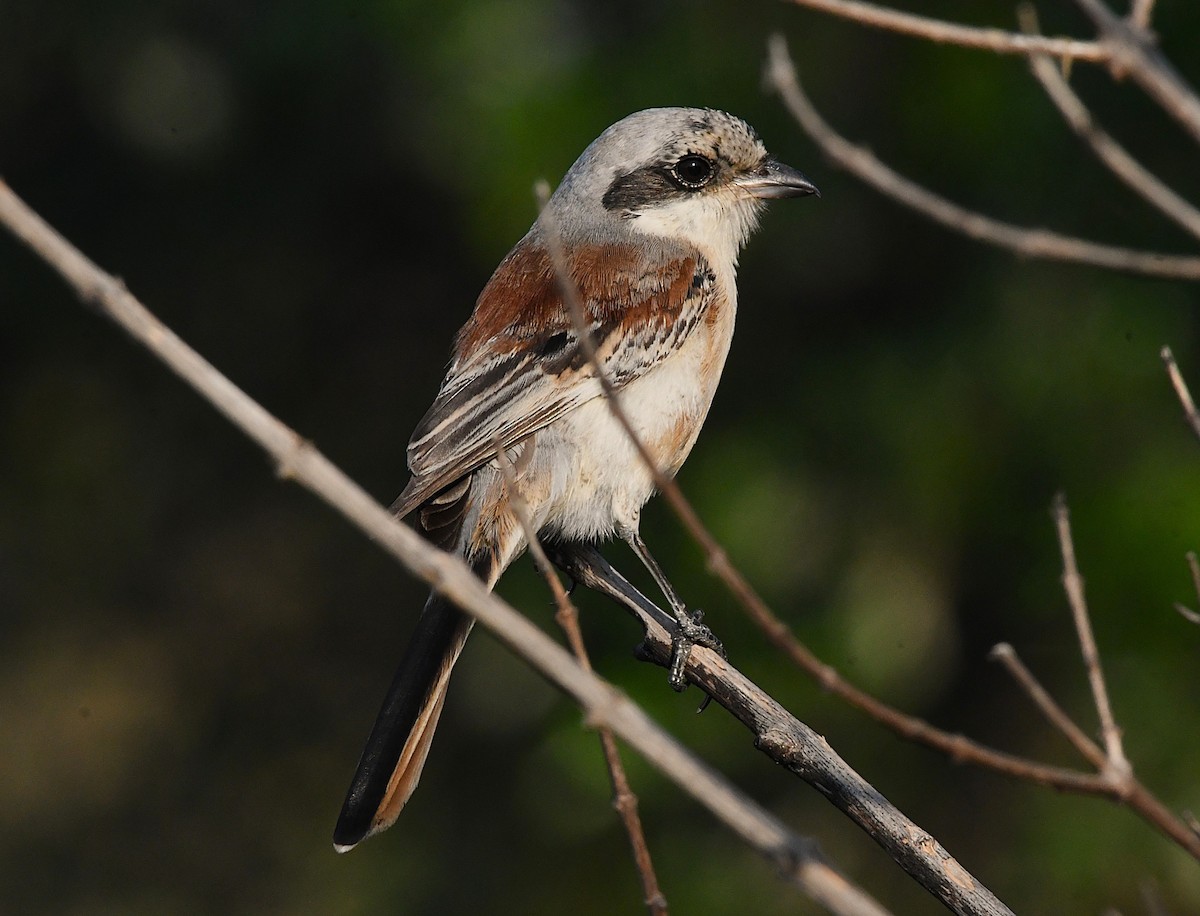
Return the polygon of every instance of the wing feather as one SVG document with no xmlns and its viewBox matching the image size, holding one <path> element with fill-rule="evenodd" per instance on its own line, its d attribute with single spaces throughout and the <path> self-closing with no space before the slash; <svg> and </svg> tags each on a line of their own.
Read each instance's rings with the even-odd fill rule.
<svg viewBox="0 0 1200 916">
<path fill-rule="evenodd" d="M 471 318 L 457 335 L 454 357 L 439 394 L 414 433 L 408 449 L 408 461 L 413 477 L 393 508 L 402 517 L 493 458 L 497 441 L 507 448 L 603 393 L 593 367 L 585 358 L 546 251 L 532 233 L 505 258 L 482 293 Z M 618 388 L 641 376 L 671 353 L 701 318 L 709 298 L 703 293 L 714 280 L 712 270 L 699 253 L 678 248 L 609 245 L 574 247 L 567 256 L 570 275 L 577 288 L 603 368 Z"/>
</svg>

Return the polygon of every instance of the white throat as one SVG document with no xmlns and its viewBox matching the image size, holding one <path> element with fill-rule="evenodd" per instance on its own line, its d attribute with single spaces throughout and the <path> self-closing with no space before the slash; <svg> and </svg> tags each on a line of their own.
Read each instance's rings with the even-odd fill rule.
<svg viewBox="0 0 1200 916">
<path fill-rule="evenodd" d="M 757 226 L 763 203 L 749 196 L 701 195 L 648 207 L 627 217 L 629 227 L 636 232 L 683 241 L 692 244 L 717 264 L 726 265 L 731 269 L 736 267 L 740 249 Z"/>
</svg>

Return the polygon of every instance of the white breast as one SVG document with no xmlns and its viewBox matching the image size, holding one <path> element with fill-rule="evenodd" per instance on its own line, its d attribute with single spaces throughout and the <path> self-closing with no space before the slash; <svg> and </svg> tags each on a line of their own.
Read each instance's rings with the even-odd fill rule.
<svg viewBox="0 0 1200 916">
<path fill-rule="evenodd" d="M 543 523 L 550 532 L 571 540 L 590 540 L 609 537 L 621 528 L 636 529 L 640 511 L 653 492 L 653 477 L 604 398 L 597 398 L 576 409 L 537 435 L 537 459 L 553 480 Z M 673 477 L 694 445 L 712 401 L 727 356 L 733 332 L 736 307 L 735 291 L 730 283 L 714 292 L 714 303 L 676 352 L 619 391 L 618 402 L 642 441 L 649 448 L 661 470 Z"/>
</svg>

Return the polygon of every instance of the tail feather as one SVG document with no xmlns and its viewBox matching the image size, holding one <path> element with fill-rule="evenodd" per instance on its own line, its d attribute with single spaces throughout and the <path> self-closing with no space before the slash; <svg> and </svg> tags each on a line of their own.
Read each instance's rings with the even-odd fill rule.
<svg viewBox="0 0 1200 916">
<path fill-rule="evenodd" d="M 365 838 L 390 826 L 416 788 L 445 698 L 450 674 L 474 622 L 436 592 L 429 598 L 384 701 L 359 762 L 334 832 L 334 845 L 339 852 L 347 852 Z"/>
</svg>

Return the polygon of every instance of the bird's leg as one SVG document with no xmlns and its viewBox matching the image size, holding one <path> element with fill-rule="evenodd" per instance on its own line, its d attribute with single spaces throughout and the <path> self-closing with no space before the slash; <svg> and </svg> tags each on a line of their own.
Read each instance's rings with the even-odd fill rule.
<svg viewBox="0 0 1200 916">
<path fill-rule="evenodd" d="M 666 577 L 660 566 L 650 553 L 647 546 L 636 530 L 621 531 L 621 537 L 630 547 L 649 572 L 666 598 L 673 614 L 677 620 L 682 621 L 690 618 L 685 605 L 670 582 Z"/>
<path fill-rule="evenodd" d="M 568 543 L 549 541 L 546 546 L 547 553 L 554 564 L 576 582 L 607 596 L 631 611 L 635 617 L 641 619 L 644 625 L 648 625 L 647 618 L 653 618 L 665 627 L 674 619 L 672 614 L 659 608 L 610 565 L 592 544 Z M 701 640 L 704 644 L 726 658 L 723 646 L 714 638 Z M 707 694 L 698 711 L 703 711 L 713 698 Z M 678 636 L 672 635 L 673 643 Z"/>
<path fill-rule="evenodd" d="M 672 639 L 672 659 L 669 672 L 669 683 L 675 691 L 685 690 L 684 670 L 692 646 L 697 644 L 710 648 L 724 656 L 724 648 L 711 629 L 702 623 L 703 610 L 689 612 L 657 562 L 652 556 L 637 530 L 632 528 L 619 531 L 620 536 L 629 546 L 650 573 L 667 600 L 678 625 Z"/>
</svg>

